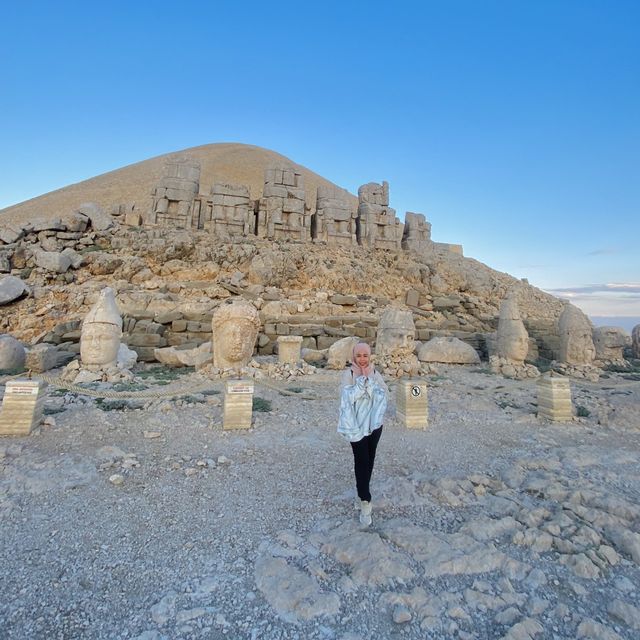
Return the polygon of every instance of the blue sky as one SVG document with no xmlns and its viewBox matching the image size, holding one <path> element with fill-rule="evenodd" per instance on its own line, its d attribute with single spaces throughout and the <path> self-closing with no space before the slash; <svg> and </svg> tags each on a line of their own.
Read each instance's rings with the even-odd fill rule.
<svg viewBox="0 0 640 640">
<path fill-rule="evenodd" d="M 363 182 L 389 180 L 392 204 L 402 217 L 406 210 L 426 213 L 435 240 L 463 244 L 466 255 L 574 300 L 591 315 L 640 317 L 640 75 L 640 3 L 633 1 L 598 2 L 587 0 L 387 2 L 161 2 L 147 3 L 25 2 L 5 5 L 0 48 L 0 208 L 146 158 L 200 144 L 231 141 L 259 145 L 278 151 L 355 193 Z"/>
</svg>

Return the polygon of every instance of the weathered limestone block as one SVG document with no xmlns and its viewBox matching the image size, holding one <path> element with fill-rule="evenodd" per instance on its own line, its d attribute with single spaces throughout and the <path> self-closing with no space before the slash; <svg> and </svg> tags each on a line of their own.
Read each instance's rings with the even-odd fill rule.
<svg viewBox="0 0 640 640">
<path fill-rule="evenodd" d="M 200 226 L 209 230 L 214 237 L 225 239 L 235 236 L 246 236 L 254 233 L 255 219 L 254 206 L 247 186 L 219 183 L 214 183 L 211 189 L 211 196 L 206 199 L 199 195 L 198 202 L 194 202 L 194 215 L 196 210 L 199 214 Z"/>
<path fill-rule="evenodd" d="M 21 239 L 24 235 L 24 229 L 16 225 L 7 224 L 5 225 L 0 225 L 0 242 L 7 244 L 11 244 L 16 242 Z"/>
<path fill-rule="evenodd" d="M 389 187 L 387 181 L 381 184 L 375 183 L 369 183 L 361 186 L 358 191 L 359 202 L 357 224 L 357 241 L 361 245 L 373 248 L 400 250 L 403 232 L 403 226 L 395 214 L 395 210 L 389 207 Z"/>
<path fill-rule="evenodd" d="M 321 185 L 317 189 L 316 211 L 312 220 L 312 236 L 315 240 L 325 242 L 330 245 L 338 245 L 349 246 L 357 244 L 356 233 L 356 221 L 357 213 L 353 208 L 347 196 L 347 192 Z"/>
<path fill-rule="evenodd" d="M 478 364 L 480 360 L 479 356 L 475 349 L 470 345 L 455 337 L 435 337 L 422 345 L 418 351 L 418 359 L 423 362 L 455 363 L 456 364 Z"/>
<path fill-rule="evenodd" d="M 223 429 L 247 429 L 251 427 L 254 386 L 253 380 L 235 380 L 226 382 L 224 399 L 223 420 Z"/>
<path fill-rule="evenodd" d="M 592 365 L 595 358 L 595 348 L 592 335 L 593 327 L 588 317 L 579 309 L 572 304 L 566 303 L 558 320 L 558 331 L 560 338 L 560 344 L 559 361 L 571 365 Z"/>
<path fill-rule="evenodd" d="M 41 373 L 52 369 L 56 367 L 58 363 L 58 348 L 54 345 L 44 343 L 40 343 L 30 348 L 26 355 L 25 368 L 36 373 Z"/>
<path fill-rule="evenodd" d="M 8 304 L 19 298 L 30 291 L 28 287 L 19 277 L 8 275 L 0 278 L 0 306 L 3 305 Z"/>
<path fill-rule="evenodd" d="M 528 352 L 528 334 L 520 315 L 515 293 L 511 293 L 504 300 L 501 305 L 497 333 L 497 356 L 511 362 L 518 364 L 523 364 Z"/>
<path fill-rule="evenodd" d="M 202 228 L 199 217 L 194 217 L 192 211 L 194 200 L 199 191 L 200 171 L 200 163 L 184 158 L 179 158 L 166 164 L 164 168 L 164 175 L 156 186 L 152 194 L 152 204 L 150 213 L 147 220 L 150 224 L 177 229 Z"/>
<path fill-rule="evenodd" d="M 593 328 L 593 339 L 596 352 L 596 359 L 603 362 L 616 361 L 624 361 L 623 351 L 628 339 L 628 334 L 621 327 L 606 326 Z"/>
<path fill-rule="evenodd" d="M 301 346 L 303 338 L 301 335 L 282 335 L 277 338 L 278 348 L 278 362 L 285 364 L 290 364 L 294 365 L 301 361 Z"/>
<path fill-rule="evenodd" d="M 114 220 L 106 213 L 102 209 L 98 204 L 90 202 L 90 203 L 81 204 L 76 213 L 78 213 L 88 218 L 91 222 L 91 227 L 95 230 L 105 230 L 114 226 Z"/>
<path fill-rule="evenodd" d="M 61 274 L 66 272 L 70 267 L 72 262 L 70 256 L 63 253 L 38 250 L 34 251 L 34 259 L 37 266 L 46 270 Z"/>
<path fill-rule="evenodd" d="M 292 167 L 269 167 L 265 171 L 263 195 L 259 202 L 258 210 L 257 231 L 257 236 L 270 239 L 287 238 L 304 241 L 311 240 L 311 216 L 305 205 L 305 195 L 303 175 Z"/>
<path fill-rule="evenodd" d="M 260 321 L 257 309 L 251 304 L 239 298 L 220 305 L 213 314 L 212 323 L 213 361 L 214 366 L 220 369 L 239 369 L 247 365 L 252 356 L 260 326 Z"/>
<path fill-rule="evenodd" d="M 163 348 L 156 348 L 154 351 L 155 356 L 158 361 L 169 366 L 176 367 L 191 366 L 199 368 L 205 364 L 212 361 L 211 340 L 197 347 L 193 348 L 182 348 L 174 346 Z"/>
<path fill-rule="evenodd" d="M 353 349 L 360 340 L 356 337 L 346 337 L 335 341 L 328 346 L 327 357 L 327 368 L 340 370 L 344 369 L 347 364 L 351 362 Z M 319 350 L 324 350 L 319 339 L 318 344 Z"/>
<path fill-rule="evenodd" d="M 633 327 L 632 334 L 632 357 L 640 360 L 640 324 Z"/>
<path fill-rule="evenodd" d="M 74 212 L 62 216 L 61 221 L 67 232 L 85 232 L 90 220 L 88 216 L 78 212 Z"/>
<path fill-rule="evenodd" d="M 427 384 L 425 380 L 419 379 L 403 379 L 398 382 L 397 388 L 396 405 L 396 414 L 398 419 L 402 425 L 408 428 L 413 428 L 426 429 L 428 425 L 428 415 Z"/>
<path fill-rule="evenodd" d="M 10 380 L 6 383 L 0 415 L 0 435 L 8 435 L 21 436 L 28 435 L 33 429 L 41 423 L 43 416 L 44 403 L 46 395 L 44 382 L 28 380 Z"/>
<path fill-rule="evenodd" d="M 9 334 L 0 335 L 0 374 L 15 373 L 23 370 L 25 363 L 25 349 L 21 342 Z"/>
<path fill-rule="evenodd" d="M 564 422 L 572 420 L 572 405 L 570 383 L 568 379 L 549 372 L 539 378 L 537 382 L 538 404 L 538 416 L 554 421 L 560 421 Z"/>
<path fill-rule="evenodd" d="M 433 244 L 431 240 L 431 224 L 427 222 L 424 214 L 410 212 L 406 212 L 401 245 L 403 249 L 416 251 L 418 253 L 423 254 L 431 248 Z"/>
</svg>

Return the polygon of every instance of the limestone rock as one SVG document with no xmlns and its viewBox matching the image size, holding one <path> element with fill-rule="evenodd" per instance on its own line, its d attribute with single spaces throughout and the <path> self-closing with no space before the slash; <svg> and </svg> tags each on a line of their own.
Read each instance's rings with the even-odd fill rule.
<svg viewBox="0 0 640 640">
<path fill-rule="evenodd" d="M 81 214 L 90 219 L 92 228 L 95 230 L 104 230 L 108 229 L 114 225 L 113 219 L 107 214 L 103 210 L 98 204 L 91 202 L 89 203 L 84 203 L 78 208 L 77 213 Z"/>
<path fill-rule="evenodd" d="M 212 355 L 211 342 L 206 342 L 198 347 L 189 349 L 182 349 L 175 347 L 158 348 L 154 349 L 155 356 L 158 361 L 167 365 L 175 367 L 192 366 L 198 368 L 212 360 Z"/>
<path fill-rule="evenodd" d="M 308 621 L 318 617 L 338 614 L 341 602 L 335 593 L 322 593 L 316 581 L 310 576 L 298 569 L 288 564 L 284 558 L 268 556 L 260 556 L 256 562 L 255 567 L 255 578 L 257 587 L 279 616 L 288 622 L 297 623 L 301 621 Z"/>
<path fill-rule="evenodd" d="M 593 328 L 593 339 L 596 352 L 596 359 L 605 362 L 618 362 L 624 360 L 623 351 L 628 339 L 628 335 L 625 330 L 619 327 L 607 326 L 602 327 Z"/>
<path fill-rule="evenodd" d="M 57 273 L 65 273 L 70 268 L 72 261 L 68 255 L 58 252 L 38 250 L 34 252 L 34 259 L 37 266 L 49 271 Z"/>
<path fill-rule="evenodd" d="M 7 304 L 19 298 L 30 290 L 25 283 L 19 278 L 15 276 L 9 275 L 1 278 L 0 281 L 0 305 Z"/>
<path fill-rule="evenodd" d="M 24 369 L 25 361 L 25 349 L 21 342 L 6 333 L 5 335 L 0 335 L 0 373 L 11 373 L 18 372 Z"/>
<path fill-rule="evenodd" d="M 327 368 L 340 370 L 345 368 L 346 364 L 351 362 L 353 349 L 360 340 L 356 337 L 346 337 L 337 341 L 330 346 L 327 353 Z"/>
<path fill-rule="evenodd" d="M 435 337 L 430 340 L 421 346 L 418 352 L 418 359 L 423 362 L 432 362 L 462 364 L 476 364 L 480 362 L 479 356 L 473 347 L 459 339 L 454 337 Z"/>
<path fill-rule="evenodd" d="M 128 348 L 127 345 L 121 343 L 118 350 L 116 361 L 116 366 L 121 369 L 125 369 L 129 370 L 133 368 L 137 361 L 138 356 L 136 352 Z"/>
<path fill-rule="evenodd" d="M 0 241 L 6 244 L 10 244 L 16 242 L 21 239 L 24 235 L 24 231 L 22 228 L 15 225 L 0 225 Z"/>
<path fill-rule="evenodd" d="M 27 369 L 36 373 L 41 373 L 54 368 L 58 365 L 58 348 L 54 345 L 44 343 L 40 343 L 30 348 L 26 355 L 26 361 L 25 365 Z"/>
</svg>

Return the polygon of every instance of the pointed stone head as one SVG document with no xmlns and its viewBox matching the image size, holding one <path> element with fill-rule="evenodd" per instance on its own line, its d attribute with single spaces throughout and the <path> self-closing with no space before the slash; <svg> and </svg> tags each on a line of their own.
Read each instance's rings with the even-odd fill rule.
<svg viewBox="0 0 640 640">
<path fill-rule="evenodd" d="M 115 299 L 114 293 L 111 288 L 107 287 L 101 291 L 98 299 L 83 321 L 81 332 L 80 351 L 82 365 L 88 368 L 96 368 L 115 366 L 122 333 L 122 320 Z"/>
<path fill-rule="evenodd" d="M 528 334 L 521 318 L 515 292 L 510 292 L 501 304 L 497 333 L 497 352 L 499 356 L 515 363 L 524 363 L 528 352 Z"/>
</svg>

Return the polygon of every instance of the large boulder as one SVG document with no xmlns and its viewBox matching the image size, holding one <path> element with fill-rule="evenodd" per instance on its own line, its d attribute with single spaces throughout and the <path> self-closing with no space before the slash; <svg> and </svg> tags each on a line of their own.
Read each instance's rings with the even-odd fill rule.
<svg viewBox="0 0 640 640">
<path fill-rule="evenodd" d="M 22 371 L 24 368 L 26 356 L 24 346 L 16 339 L 8 334 L 0 335 L 0 374 L 15 373 Z"/>
<path fill-rule="evenodd" d="M 19 278 L 15 276 L 9 275 L 4 277 L 0 278 L 0 305 L 8 304 L 19 298 L 29 291 L 27 285 Z"/>
<path fill-rule="evenodd" d="M 71 257 L 68 255 L 63 253 L 38 250 L 34 252 L 34 259 L 37 266 L 49 271 L 62 274 L 66 272 L 70 267 L 72 263 Z"/>
<path fill-rule="evenodd" d="M 435 337 L 430 340 L 421 346 L 418 352 L 418 359 L 423 362 L 431 362 L 457 364 L 478 364 L 480 360 L 479 356 L 475 349 L 470 345 L 455 337 Z"/>
<path fill-rule="evenodd" d="M 102 208 L 96 203 L 91 202 L 89 203 L 84 203 L 78 208 L 77 213 L 81 214 L 87 217 L 91 220 L 91 227 L 95 230 L 105 230 L 113 226 L 114 222 L 110 215 L 104 212 Z"/>
<path fill-rule="evenodd" d="M 345 368 L 346 364 L 351 362 L 352 354 L 354 346 L 360 341 L 357 337 L 350 336 L 338 340 L 329 347 L 327 355 L 327 368 L 340 370 Z"/>
<path fill-rule="evenodd" d="M 623 351 L 628 341 L 628 334 L 623 328 L 610 326 L 598 327 L 593 329 L 593 340 L 596 351 L 596 359 L 600 361 L 620 361 L 624 360 Z"/>
<path fill-rule="evenodd" d="M 30 348 L 26 355 L 26 361 L 25 365 L 28 370 L 37 373 L 45 372 L 58 366 L 58 349 L 56 345 L 45 343 L 40 343 Z"/>
</svg>

